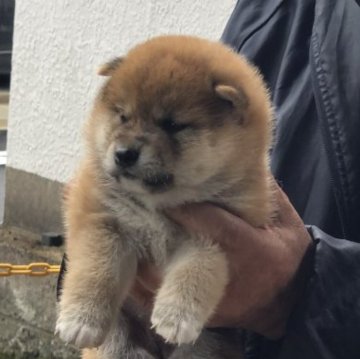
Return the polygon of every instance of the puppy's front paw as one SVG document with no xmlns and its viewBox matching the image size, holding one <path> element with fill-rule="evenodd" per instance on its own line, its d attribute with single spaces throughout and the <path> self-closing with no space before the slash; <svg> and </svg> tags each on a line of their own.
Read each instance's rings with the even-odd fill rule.
<svg viewBox="0 0 360 359">
<path fill-rule="evenodd" d="M 67 343 L 73 344 L 80 348 L 90 348 L 97 347 L 103 343 L 106 333 L 106 331 L 99 324 L 99 326 L 89 323 L 97 323 L 94 321 L 85 320 L 77 313 L 74 312 L 70 313 L 65 314 L 61 313 L 57 321 L 56 326 L 55 333 L 59 335 L 61 339 Z"/>
<path fill-rule="evenodd" d="M 177 307 L 176 305 L 172 306 L 168 304 L 166 305 L 161 305 L 161 303 L 156 303 L 151 318 L 152 328 L 154 328 L 157 334 L 158 334 L 164 338 L 166 342 L 181 345 L 179 344 L 194 343 L 200 334 L 204 323 L 198 319 L 194 314 L 184 308 Z"/>
</svg>

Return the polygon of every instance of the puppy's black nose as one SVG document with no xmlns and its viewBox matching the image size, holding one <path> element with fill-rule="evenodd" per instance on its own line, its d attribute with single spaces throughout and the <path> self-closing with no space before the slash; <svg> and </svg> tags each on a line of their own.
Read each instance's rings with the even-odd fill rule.
<svg viewBox="0 0 360 359">
<path fill-rule="evenodd" d="M 140 152 L 136 149 L 117 149 L 115 153 L 115 163 L 119 166 L 123 167 L 124 168 L 133 166 L 137 161 L 139 157 Z"/>
</svg>

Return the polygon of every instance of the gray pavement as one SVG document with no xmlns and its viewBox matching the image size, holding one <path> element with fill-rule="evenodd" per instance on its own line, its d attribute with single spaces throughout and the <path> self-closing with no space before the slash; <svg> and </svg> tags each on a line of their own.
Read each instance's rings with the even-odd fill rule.
<svg viewBox="0 0 360 359">
<path fill-rule="evenodd" d="M 79 359 L 79 353 L 71 346 L 66 346 L 58 338 L 53 336 L 56 317 L 56 287 L 57 275 L 33 278 L 24 276 L 0 278 L 0 359 Z M 46 262 L 52 264 L 60 263 L 64 248 L 47 247 L 40 245 L 40 236 L 17 228 L 0 228 L 0 261 L 16 264 L 25 264 L 35 262 Z"/>
</svg>

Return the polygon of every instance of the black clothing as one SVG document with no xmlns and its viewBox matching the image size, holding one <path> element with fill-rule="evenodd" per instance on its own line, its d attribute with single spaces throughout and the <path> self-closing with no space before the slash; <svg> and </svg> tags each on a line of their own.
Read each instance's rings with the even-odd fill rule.
<svg viewBox="0 0 360 359">
<path fill-rule="evenodd" d="M 259 337 L 248 342 L 248 358 L 315 359 L 360 359 L 360 206 L 360 104 L 360 4 L 354 0 L 239 0 L 224 32 L 222 40 L 247 57 L 260 69 L 271 92 L 276 116 L 276 128 L 275 141 L 272 153 L 272 171 L 306 224 L 313 225 L 310 230 L 316 243 L 313 272 L 304 297 L 300 301 L 291 318 L 286 336 L 282 342 L 273 343 Z"/>
</svg>

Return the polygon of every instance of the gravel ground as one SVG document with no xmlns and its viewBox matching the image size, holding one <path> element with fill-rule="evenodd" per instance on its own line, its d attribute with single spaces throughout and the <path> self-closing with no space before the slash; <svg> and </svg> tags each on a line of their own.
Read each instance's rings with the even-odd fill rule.
<svg viewBox="0 0 360 359">
<path fill-rule="evenodd" d="M 79 357 L 78 352 L 70 346 L 66 346 L 53 335 L 56 315 L 56 286 L 57 274 L 44 277 L 16 276 L 0 277 L 0 359 L 74 359 Z M 27 264 L 33 262 L 47 262 L 53 264 L 60 264 L 63 248 L 42 247 L 39 236 L 16 228 L 0 228 L 0 263 L 8 262 L 14 264 Z"/>
</svg>

